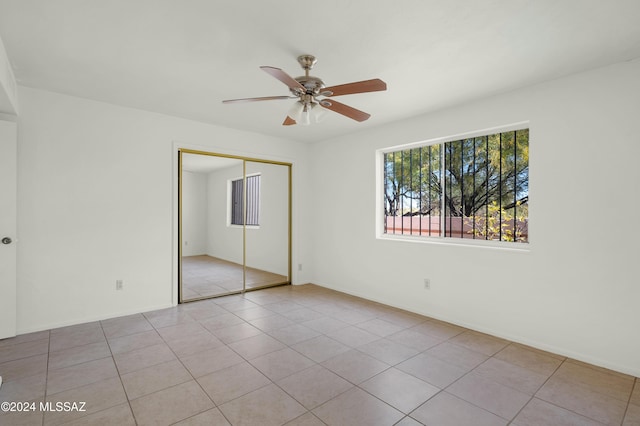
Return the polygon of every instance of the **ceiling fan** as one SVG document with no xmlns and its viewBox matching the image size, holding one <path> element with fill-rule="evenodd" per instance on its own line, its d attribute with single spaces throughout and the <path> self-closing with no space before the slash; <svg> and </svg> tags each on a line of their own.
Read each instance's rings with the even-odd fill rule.
<svg viewBox="0 0 640 426">
<path fill-rule="evenodd" d="M 223 103 L 232 103 L 273 100 L 288 99 L 298 99 L 290 110 L 283 123 L 286 126 L 298 123 L 304 125 L 310 124 L 312 120 L 318 121 L 322 111 L 318 106 L 336 112 L 359 122 L 367 120 L 370 116 L 369 114 L 334 100 L 331 97 L 353 94 L 386 90 L 386 83 L 379 79 L 374 79 L 333 86 L 327 87 L 321 79 L 308 74 L 317 61 L 313 55 L 302 55 L 297 58 L 299 63 L 305 72 L 304 76 L 293 78 L 281 69 L 268 66 L 260 66 L 261 69 L 287 85 L 293 96 L 273 96 L 224 100 Z"/>
</svg>

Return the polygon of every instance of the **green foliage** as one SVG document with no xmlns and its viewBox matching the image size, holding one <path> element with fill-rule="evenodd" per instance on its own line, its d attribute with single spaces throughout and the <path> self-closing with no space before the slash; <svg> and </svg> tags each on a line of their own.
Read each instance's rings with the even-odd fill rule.
<svg viewBox="0 0 640 426">
<path fill-rule="evenodd" d="M 504 206 L 513 205 L 528 195 L 528 129 L 515 132 L 508 132 L 481 137 L 450 142 L 444 145 L 445 185 L 445 214 L 453 216 L 471 216 L 482 210 L 490 203 L 497 202 Z"/>
<path fill-rule="evenodd" d="M 435 214 L 439 212 L 441 188 L 440 177 L 441 145 L 433 145 L 385 154 L 385 213 L 390 216 L 411 212 L 425 214 Z"/>
<path fill-rule="evenodd" d="M 497 202 L 493 202 L 487 206 L 487 214 L 477 215 L 473 218 L 476 225 L 475 230 L 468 231 L 481 239 L 514 242 L 528 242 L 528 207 L 518 204 L 513 208 L 507 210 L 501 209 Z"/>
</svg>

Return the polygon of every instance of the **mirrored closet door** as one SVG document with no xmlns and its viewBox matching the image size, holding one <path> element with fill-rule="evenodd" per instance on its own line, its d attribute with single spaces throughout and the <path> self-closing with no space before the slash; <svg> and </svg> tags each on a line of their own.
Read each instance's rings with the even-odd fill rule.
<svg viewBox="0 0 640 426">
<path fill-rule="evenodd" d="M 289 284 L 291 280 L 291 164 L 188 150 L 180 150 L 179 155 L 179 242 L 179 302 L 184 302 L 237 293 L 276 285 Z"/>
<path fill-rule="evenodd" d="M 289 206 L 289 169 L 280 165 L 247 161 L 246 166 L 247 223 L 245 244 L 246 250 L 246 267 L 245 284 L 247 288 L 256 288 L 289 281 L 289 249 L 288 230 L 289 224 L 288 215 L 284 213 L 283 207 Z"/>
</svg>

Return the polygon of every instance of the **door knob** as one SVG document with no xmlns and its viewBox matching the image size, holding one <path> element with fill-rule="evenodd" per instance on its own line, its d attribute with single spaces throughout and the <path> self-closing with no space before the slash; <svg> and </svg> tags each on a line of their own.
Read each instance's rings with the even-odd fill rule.
<svg viewBox="0 0 640 426">
<path fill-rule="evenodd" d="M 6 245 L 10 244 L 12 243 L 12 239 L 8 237 L 3 237 L 5 238 L 2 238 L 1 242 Z"/>
</svg>

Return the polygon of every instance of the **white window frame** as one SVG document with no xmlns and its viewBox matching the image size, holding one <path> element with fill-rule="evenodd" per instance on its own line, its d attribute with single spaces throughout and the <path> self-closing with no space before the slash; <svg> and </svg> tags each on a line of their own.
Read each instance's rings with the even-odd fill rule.
<svg viewBox="0 0 640 426">
<path fill-rule="evenodd" d="M 529 252 L 532 247 L 530 232 L 527 243 L 517 243 L 502 241 L 446 237 L 442 235 L 438 236 L 427 236 L 388 234 L 384 232 L 385 208 L 383 195 L 385 190 L 384 155 L 391 152 L 432 145 L 442 144 L 463 139 L 524 129 L 529 128 L 529 146 L 531 146 L 532 134 L 529 121 L 524 121 L 506 125 L 430 139 L 401 145 L 397 145 L 376 150 L 375 155 L 375 171 L 376 175 L 375 196 L 375 236 L 377 240 L 398 241 L 449 246 L 464 246 L 503 250 L 518 252 Z M 529 208 L 528 226 L 531 231 L 531 208 Z M 531 193 L 531 186 L 529 181 L 529 193 Z"/>
<path fill-rule="evenodd" d="M 232 228 L 237 228 L 242 229 L 244 226 L 248 229 L 260 229 L 261 216 L 262 196 L 262 189 L 261 186 L 258 195 L 258 225 L 241 225 L 232 223 L 233 198 L 232 191 L 233 186 L 233 182 L 241 180 L 243 181 L 247 178 L 254 176 L 261 176 L 261 173 L 251 173 L 253 174 L 248 174 L 244 177 L 240 177 L 232 178 L 227 180 L 227 210 L 226 208 L 227 215 L 226 226 Z M 262 185 L 262 178 L 259 179 Z"/>
</svg>

